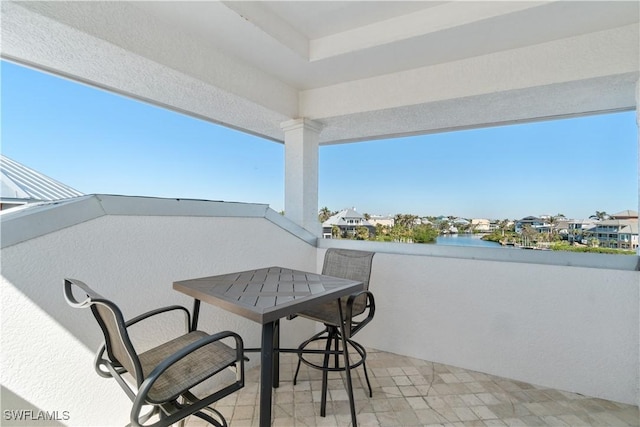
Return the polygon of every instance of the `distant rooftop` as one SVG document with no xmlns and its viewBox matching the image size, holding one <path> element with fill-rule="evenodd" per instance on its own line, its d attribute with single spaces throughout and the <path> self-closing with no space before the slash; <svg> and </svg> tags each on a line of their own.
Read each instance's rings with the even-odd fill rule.
<svg viewBox="0 0 640 427">
<path fill-rule="evenodd" d="M 630 219 L 634 218 L 638 219 L 638 212 L 633 210 L 625 210 L 611 215 L 611 218 L 616 219 L 624 219 L 628 218 Z"/>
<path fill-rule="evenodd" d="M 363 222 L 363 226 L 364 225 L 368 224 L 363 215 L 356 211 L 355 208 L 347 208 L 340 211 L 329 218 L 322 224 L 324 228 L 325 227 L 336 225 L 341 226 L 339 225 L 345 226 L 349 225 L 348 220 L 351 219 L 357 219 Z"/>
<path fill-rule="evenodd" d="M 0 202 L 4 205 L 17 205 L 47 201 L 52 201 L 81 196 L 85 195 L 84 194 L 66 185 L 9 158 L 0 154 L 0 179 L 1 183 Z"/>
</svg>

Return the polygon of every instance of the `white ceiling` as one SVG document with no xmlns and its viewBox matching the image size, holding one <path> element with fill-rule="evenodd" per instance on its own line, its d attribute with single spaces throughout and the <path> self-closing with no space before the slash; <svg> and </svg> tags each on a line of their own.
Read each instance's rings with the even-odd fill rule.
<svg viewBox="0 0 640 427">
<path fill-rule="evenodd" d="M 201 41 L 245 63 L 261 69 L 297 89 L 309 89 L 477 56 L 489 53 L 522 47 L 638 22 L 638 3 L 627 1 L 614 8 L 606 1 L 567 2 L 484 1 L 276 1 L 170 2 L 136 2 L 135 7 L 162 20 L 172 27 L 167 29 L 191 34 Z"/>
<path fill-rule="evenodd" d="M 3 56 L 82 81 L 273 139 L 282 140 L 281 122 L 302 116 L 322 123 L 321 144 L 482 126 L 623 109 L 634 108 L 638 78 L 639 12 L 638 1 L 565 1 L 543 2 L 503 1 L 301 1 L 17 2 L 3 2 Z"/>
</svg>

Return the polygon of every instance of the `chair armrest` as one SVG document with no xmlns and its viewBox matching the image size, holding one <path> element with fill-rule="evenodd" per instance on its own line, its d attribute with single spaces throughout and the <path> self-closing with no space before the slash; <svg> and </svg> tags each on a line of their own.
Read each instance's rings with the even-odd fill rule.
<svg viewBox="0 0 640 427">
<path fill-rule="evenodd" d="M 191 315 L 189 311 L 184 307 L 177 305 L 173 305 L 152 310 L 137 316 L 125 322 L 125 327 L 131 326 L 141 321 L 149 318 L 153 316 L 175 310 L 179 310 L 184 311 L 186 319 L 186 331 L 190 332 L 191 319 Z"/>
<path fill-rule="evenodd" d="M 154 384 L 166 370 L 180 360 L 196 350 L 211 343 L 219 341 L 226 338 L 234 338 L 235 342 L 236 358 L 235 356 L 236 368 L 240 370 L 237 374 L 239 381 L 244 385 L 244 344 L 242 338 L 236 333 L 229 331 L 223 331 L 203 338 L 188 345 L 168 357 L 158 364 L 140 386 L 132 408 L 131 414 L 132 424 L 137 426 L 138 415 L 147 401 L 147 395 Z M 167 423 L 165 425 L 170 425 L 180 420 L 179 417 L 169 416 L 162 421 Z M 204 400 L 195 405 L 202 404 L 202 407 L 207 406 Z"/>
<path fill-rule="evenodd" d="M 346 338 L 350 338 L 354 335 L 373 319 L 375 312 L 375 300 L 373 295 L 374 294 L 367 290 L 363 290 L 349 295 L 346 305 L 346 312 L 344 316 L 344 320 L 346 324 L 345 332 Z M 368 310 L 367 316 L 361 321 L 353 321 L 353 306 L 355 299 L 364 294 L 367 298 L 366 307 Z"/>
</svg>

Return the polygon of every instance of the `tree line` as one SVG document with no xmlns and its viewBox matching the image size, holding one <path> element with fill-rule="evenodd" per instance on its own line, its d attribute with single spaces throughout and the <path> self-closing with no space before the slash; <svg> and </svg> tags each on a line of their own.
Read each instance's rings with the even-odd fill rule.
<svg viewBox="0 0 640 427">
<path fill-rule="evenodd" d="M 345 233 L 337 226 L 332 226 L 332 237 L 360 240 L 367 240 L 387 242 L 426 243 L 434 243 L 441 232 L 431 224 L 423 224 L 418 221 L 419 216 L 410 214 L 396 214 L 394 217 L 394 226 L 380 224 L 376 224 L 375 233 L 370 233 L 369 228 L 362 226 L 356 227 L 354 233 Z M 327 207 L 323 207 L 319 212 L 319 221 L 323 223 L 340 211 L 330 211 Z M 365 220 L 369 221 L 371 217 L 368 213 L 363 213 Z"/>
</svg>

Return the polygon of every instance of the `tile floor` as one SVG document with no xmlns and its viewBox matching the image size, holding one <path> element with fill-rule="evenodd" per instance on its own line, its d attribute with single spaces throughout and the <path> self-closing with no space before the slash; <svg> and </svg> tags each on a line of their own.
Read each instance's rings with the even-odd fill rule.
<svg viewBox="0 0 640 427">
<path fill-rule="evenodd" d="M 638 407 L 551 389 L 431 362 L 369 349 L 367 363 L 374 396 L 368 397 L 362 368 L 356 369 L 353 382 L 359 426 L 523 426 L 640 426 Z M 294 354 L 282 354 L 281 359 L 281 386 L 274 391 L 273 426 L 351 426 L 347 396 L 342 377 L 339 373 L 329 373 L 329 392 L 326 417 L 319 416 L 321 381 L 320 372 L 302 366 L 296 387 L 292 381 L 297 359 Z M 258 426 L 258 395 L 259 367 L 247 371 L 247 384 L 241 391 L 218 402 L 216 407 L 226 418 L 231 427 Z M 188 427 L 198 427 L 204 425 L 201 420 L 193 419 L 188 422 Z"/>
</svg>

